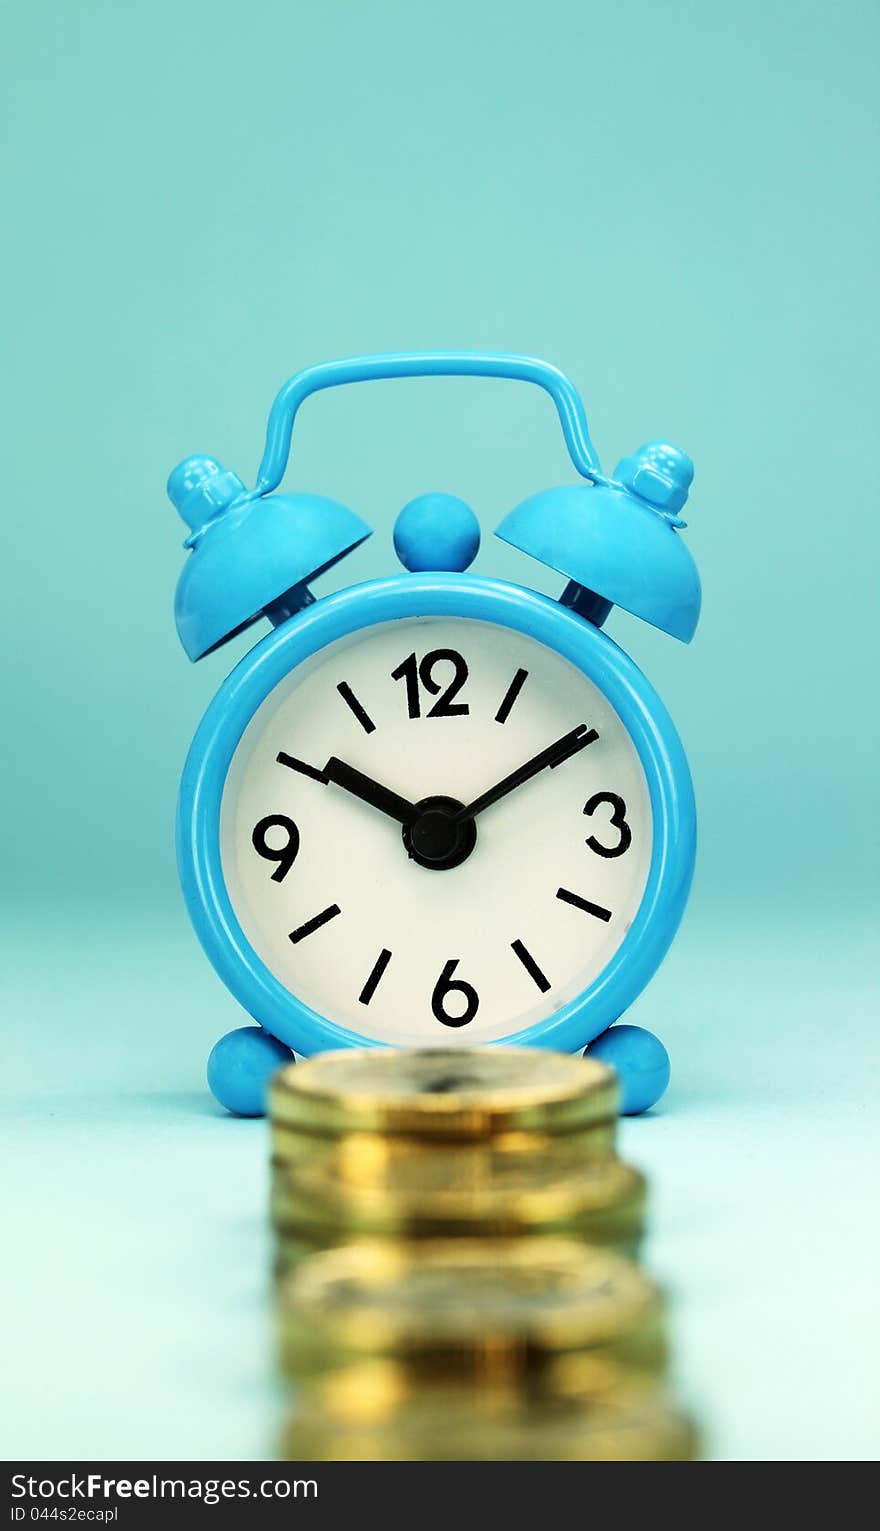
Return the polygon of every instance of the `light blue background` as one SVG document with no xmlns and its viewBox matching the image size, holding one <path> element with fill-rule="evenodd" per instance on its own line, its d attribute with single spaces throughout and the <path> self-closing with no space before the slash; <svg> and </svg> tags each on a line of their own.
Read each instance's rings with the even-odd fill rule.
<svg viewBox="0 0 880 1531">
<path fill-rule="evenodd" d="M 262 1306 L 264 1130 L 214 1118 L 201 1090 L 205 1050 L 238 1016 L 190 938 L 175 881 L 172 830 L 177 778 L 195 723 L 247 638 L 192 668 L 178 648 L 170 613 L 184 530 L 162 494 L 167 470 L 188 451 L 210 451 L 252 481 L 270 400 L 284 376 L 313 361 L 357 351 L 460 346 L 533 352 L 562 366 L 580 387 L 605 468 L 645 439 L 668 436 L 697 461 L 687 536 L 704 575 L 705 619 L 689 650 L 619 613 L 608 625 L 665 697 L 693 762 L 703 835 L 691 913 L 668 963 L 632 1014 L 665 1036 L 675 1079 L 662 1116 L 627 1126 L 625 1144 L 656 1184 L 655 1263 L 677 1291 L 683 1386 L 711 1423 L 717 1456 L 872 1455 L 878 1441 L 867 1270 L 876 1256 L 865 1214 L 876 1162 L 872 899 L 876 897 L 877 321 L 877 9 L 868 3 L 529 3 L 156 0 L 149 7 L 15 0 L 5 15 L 5 321 L 3 610 L 5 1051 L 3 1124 L 20 1164 L 10 1187 L 18 1256 L 6 1266 L 17 1323 L 8 1455 L 259 1456 L 271 1414 Z M 318 588 L 390 571 L 392 517 L 412 494 L 441 487 L 469 498 L 488 530 L 517 499 L 571 475 L 551 405 L 514 384 L 433 381 L 352 389 L 305 406 L 288 483 L 340 497 L 376 524 L 376 536 Z M 558 590 L 559 582 L 487 535 L 476 569 Z"/>
</svg>

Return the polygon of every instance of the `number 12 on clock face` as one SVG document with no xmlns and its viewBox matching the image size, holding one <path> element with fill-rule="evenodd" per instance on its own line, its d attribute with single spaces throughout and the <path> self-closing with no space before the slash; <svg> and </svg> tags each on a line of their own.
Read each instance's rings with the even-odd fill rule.
<svg viewBox="0 0 880 1531">
<path fill-rule="evenodd" d="M 654 848 L 652 798 L 639 749 L 626 719 L 587 670 L 540 638 L 495 621 L 444 615 L 381 621 L 325 644 L 281 677 L 255 709 L 232 754 L 222 791 L 219 843 L 223 880 L 236 919 L 259 964 L 307 1011 L 366 1040 L 400 1045 L 467 1044 L 507 1039 L 562 1013 L 601 980 L 625 941 L 643 902 Z"/>
</svg>

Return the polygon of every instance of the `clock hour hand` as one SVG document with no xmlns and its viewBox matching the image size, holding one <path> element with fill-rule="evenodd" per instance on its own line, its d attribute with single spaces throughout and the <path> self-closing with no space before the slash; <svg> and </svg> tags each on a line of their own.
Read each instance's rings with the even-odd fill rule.
<svg viewBox="0 0 880 1531">
<path fill-rule="evenodd" d="M 327 781 L 336 785 L 403 825 L 411 826 L 419 817 L 419 810 L 415 805 L 338 758 L 330 757 L 323 769 L 323 774 Z"/>
<path fill-rule="evenodd" d="M 554 768 L 596 740 L 599 736 L 596 730 L 582 724 L 543 750 L 455 814 L 455 823 L 471 819 L 488 807 L 494 804 L 546 768 Z"/>
</svg>

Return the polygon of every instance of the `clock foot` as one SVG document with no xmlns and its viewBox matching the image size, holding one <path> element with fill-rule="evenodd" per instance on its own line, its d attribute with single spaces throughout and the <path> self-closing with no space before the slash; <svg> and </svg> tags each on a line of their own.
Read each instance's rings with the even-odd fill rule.
<svg viewBox="0 0 880 1531">
<path fill-rule="evenodd" d="M 266 1092 L 269 1079 L 279 1068 L 293 1060 L 293 1051 L 257 1025 L 234 1030 L 222 1037 L 211 1051 L 207 1065 L 208 1084 L 215 1098 L 227 1110 L 239 1116 L 256 1117 L 266 1114 Z"/>
<path fill-rule="evenodd" d="M 585 1048 L 585 1055 L 596 1058 L 614 1068 L 618 1074 L 622 1091 L 621 1114 L 630 1115 L 642 1113 L 656 1104 L 665 1092 L 670 1078 L 670 1063 L 668 1054 L 662 1042 L 648 1030 L 635 1026 L 625 1024 L 612 1026 Z"/>
</svg>

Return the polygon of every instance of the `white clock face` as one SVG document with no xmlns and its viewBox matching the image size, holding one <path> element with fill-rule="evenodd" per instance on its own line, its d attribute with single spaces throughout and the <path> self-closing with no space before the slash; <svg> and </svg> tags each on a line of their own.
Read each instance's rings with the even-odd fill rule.
<svg viewBox="0 0 880 1531">
<path fill-rule="evenodd" d="M 580 670 L 541 643 L 504 627 L 464 618 L 423 618 L 385 622 L 332 644 L 295 669 L 260 706 L 238 744 L 224 787 L 220 831 L 223 874 L 237 918 L 255 952 L 286 989 L 319 1014 L 367 1038 L 402 1045 L 468 1045 L 503 1038 L 545 1019 L 582 993 L 601 973 L 625 937 L 644 893 L 651 853 L 652 825 L 647 783 L 633 742 L 614 708 Z M 564 759 L 527 772 L 522 769 L 556 744 Z M 517 782 L 501 795 L 490 792 L 512 774 Z"/>
</svg>

